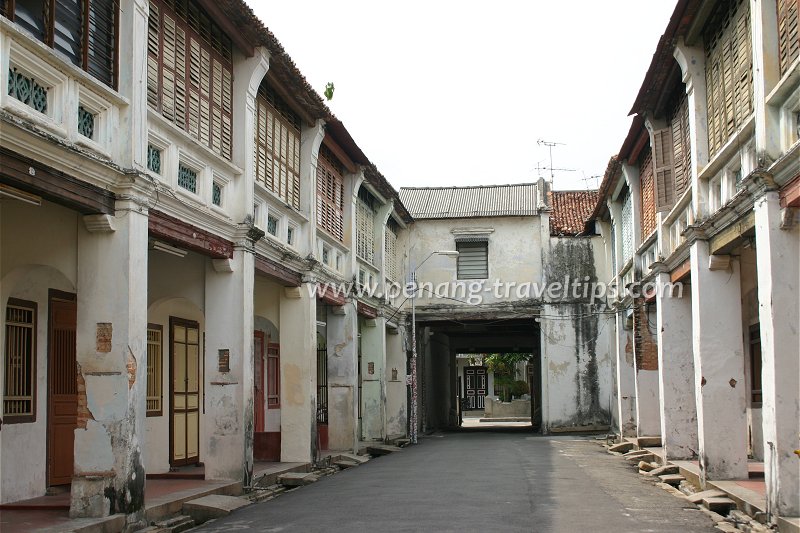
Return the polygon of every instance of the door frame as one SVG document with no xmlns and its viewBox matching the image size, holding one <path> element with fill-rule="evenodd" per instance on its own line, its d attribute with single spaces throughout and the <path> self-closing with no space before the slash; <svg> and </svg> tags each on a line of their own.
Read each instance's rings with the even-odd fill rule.
<svg viewBox="0 0 800 533">
<path fill-rule="evenodd" d="M 46 487 L 54 486 L 51 481 L 51 424 L 54 420 L 54 416 L 52 412 L 52 399 L 50 382 L 51 378 L 51 370 L 52 326 L 52 301 L 57 300 L 70 302 L 74 302 L 76 307 L 76 331 L 77 329 L 77 297 L 76 293 L 63 291 L 52 288 L 48 290 L 47 309 L 47 332 L 46 365 L 47 379 L 45 384 L 47 392 L 46 397 L 46 425 L 45 429 L 46 437 L 46 454 L 45 458 L 46 468 Z M 74 437 L 73 439 L 73 458 L 74 456 Z M 77 346 L 75 352 L 77 364 Z M 76 389 L 77 387 L 77 373 L 76 375 Z M 76 426 L 77 424 L 77 411 L 76 413 Z M 76 394 L 76 405 L 77 403 L 77 392 Z"/>
<path fill-rule="evenodd" d="M 200 447 L 200 426 L 199 422 L 202 411 L 202 407 L 201 403 L 205 393 L 201 394 L 203 376 L 201 374 L 201 368 L 204 368 L 204 355 L 202 351 L 203 344 L 201 340 L 201 335 L 199 322 L 195 320 L 191 320 L 173 316 L 169 316 L 169 358 L 170 362 L 169 397 L 170 402 L 169 413 L 169 462 L 170 466 L 181 466 L 199 463 Z M 174 419 L 174 329 L 174 325 L 180 325 L 186 327 L 193 327 L 197 329 L 198 333 L 198 363 L 197 367 L 198 377 L 198 422 L 197 445 L 197 461 L 190 461 L 188 457 L 181 460 L 175 460 L 174 455 L 174 440 L 175 436 Z M 188 441 L 184 444 L 188 454 Z"/>
</svg>

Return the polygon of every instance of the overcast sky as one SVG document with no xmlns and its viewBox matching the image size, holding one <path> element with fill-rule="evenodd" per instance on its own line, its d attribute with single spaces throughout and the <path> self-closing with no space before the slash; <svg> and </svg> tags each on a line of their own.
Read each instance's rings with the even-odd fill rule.
<svg viewBox="0 0 800 533">
<path fill-rule="evenodd" d="M 343 0 L 266 1 L 247 0 L 267 27 L 271 29 L 317 92 L 322 93 L 327 82 L 335 83 L 335 94 L 329 106 L 350 132 L 357 143 L 395 187 L 494 184 L 528 182 L 538 178 L 537 165 L 549 167 L 548 149 L 536 140 L 564 143 L 553 148 L 553 167 L 576 170 L 555 172 L 555 189 L 581 189 L 598 182 L 582 179 L 603 173 L 609 158 L 620 148 L 631 122 L 628 114 L 659 39 L 667 25 L 676 0 L 471 1 L 439 0 L 394 2 Z"/>
</svg>

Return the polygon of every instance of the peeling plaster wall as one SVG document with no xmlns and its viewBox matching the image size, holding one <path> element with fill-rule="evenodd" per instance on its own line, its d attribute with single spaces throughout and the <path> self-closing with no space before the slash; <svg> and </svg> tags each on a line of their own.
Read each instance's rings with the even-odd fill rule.
<svg viewBox="0 0 800 533">
<path fill-rule="evenodd" d="M 546 303 L 542 309 L 541 332 L 544 391 L 543 406 L 543 424 L 545 433 L 554 429 L 590 426 L 609 426 L 611 422 L 612 398 L 612 357 L 608 350 L 608 335 L 612 331 L 613 319 L 600 313 L 606 309 L 604 303 L 594 303 L 579 290 L 576 298 L 570 290 L 566 298 Z M 564 282 L 565 277 L 593 282 L 597 280 L 595 242 L 600 238 L 565 237 L 550 239 L 550 249 L 544 259 L 545 276 L 548 283 Z"/>
<path fill-rule="evenodd" d="M 384 429 L 386 402 L 386 345 L 385 320 L 382 316 L 375 319 L 360 319 L 361 346 L 362 362 L 361 367 L 362 389 L 362 439 L 367 440 L 381 440 L 385 438 Z"/>
<path fill-rule="evenodd" d="M 386 334 L 386 356 L 387 360 L 386 371 L 386 437 L 391 438 L 405 436 L 407 432 L 407 399 L 405 329 L 400 328 L 394 331 L 387 329 Z"/>
<path fill-rule="evenodd" d="M 750 327 L 759 324 L 759 309 L 756 255 L 753 247 L 741 247 L 733 253 L 740 256 L 740 264 L 742 303 L 742 325 L 745 360 L 745 376 L 747 395 L 748 436 L 750 452 L 755 460 L 764 460 L 764 451 L 761 404 L 752 404 L 752 373 L 750 353 L 752 347 L 750 343 Z"/>
<path fill-rule="evenodd" d="M 353 451 L 358 445 L 358 402 L 357 394 L 358 380 L 358 319 L 354 302 L 348 302 L 336 312 L 328 311 L 326 332 L 327 336 L 328 416 L 329 449 Z"/>
</svg>

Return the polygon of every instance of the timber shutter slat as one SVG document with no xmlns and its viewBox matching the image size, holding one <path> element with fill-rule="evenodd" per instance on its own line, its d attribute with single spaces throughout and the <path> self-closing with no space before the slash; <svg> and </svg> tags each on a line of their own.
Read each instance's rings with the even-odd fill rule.
<svg viewBox="0 0 800 533">
<path fill-rule="evenodd" d="M 780 74 L 782 76 L 789 72 L 789 68 L 800 56 L 800 0 L 777 0 L 777 7 L 778 45 Z"/>
<path fill-rule="evenodd" d="M 488 241 L 478 241 L 476 242 L 457 242 L 456 247 L 459 255 L 457 259 L 457 278 L 462 280 L 471 279 L 484 279 L 488 278 Z"/>
<path fill-rule="evenodd" d="M 657 212 L 668 211 L 674 204 L 675 199 L 673 169 L 673 148 L 672 127 L 667 127 L 653 133 L 653 160 L 655 179 L 655 203 Z"/>
<path fill-rule="evenodd" d="M 320 149 L 317 167 L 317 225 L 341 242 L 344 237 L 344 224 L 343 199 L 344 193 L 343 170 L 341 165 L 330 150 L 324 144 Z"/>
</svg>

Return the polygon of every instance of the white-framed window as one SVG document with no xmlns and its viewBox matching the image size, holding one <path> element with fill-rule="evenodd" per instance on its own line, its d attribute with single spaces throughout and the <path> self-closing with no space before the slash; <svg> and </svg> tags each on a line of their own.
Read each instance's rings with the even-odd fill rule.
<svg viewBox="0 0 800 533">
<path fill-rule="evenodd" d="M 488 279 L 488 240 L 475 240 L 473 241 L 466 241 L 456 242 L 456 249 L 459 253 L 457 260 L 457 279 L 461 280 L 474 279 Z"/>
<path fill-rule="evenodd" d="M 722 176 L 718 176 L 708 181 L 708 205 L 709 213 L 713 213 L 719 210 L 723 202 L 722 192 L 723 194 L 722 180 Z"/>
<path fill-rule="evenodd" d="M 198 194 L 199 190 L 200 171 L 188 164 L 181 161 L 178 166 L 177 183 L 178 187 L 194 194 Z"/>
<path fill-rule="evenodd" d="M 290 246 L 295 246 L 297 235 L 298 229 L 296 224 L 289 223 L 287 224 L 286 243 Z"/>
<path fill-rule="evenodd" d="M 36 422 L 36 398 L 35 394 L 36 378 L 36 325 L 37 303 L 9 298 L 6 309 L 5 318 L 4 376 L 3 417 L 6 424 L 13 423 Z"/>
<path fill-rule="evenodd" d="M 223 187 L 225 186 L 215 179 L 212 184 L 212 204 L 218 207 L 222 207 L 223 199 Z"/>
<path fill-rule="evenodd" d="M 358 257 L 370 264 L 373 264 L 375 253 L 374 244 L 375 240 L 374 235 L 375 214 L 376 210 L 377 200 L 363 185 L 359 190 L 356 209 L 356 231 L 357 235 L 356 244 L 356 253 Z"/>
<path fill-rule="evenodd" d="M 322 246 L 322 251 L 321 255 L 322 263 L 326 265 L 326 266 L 330 266 L 331 256 L 331 251 L 330 247 L 324 244 Z"/>
<path fill-rule="evenodd" d="M 338 251 L 335 256 L 335 268 L 337 271 L 341 271 L 342 263 L 342 254 Z"/>
<path fill-rule="evenodd" d="M 277 237 L 279 233 L 280 223 L 280 219 L 274 214 L 268 212 L 267 217 L 266 232 L 273 236 Z"/>
</svg>

